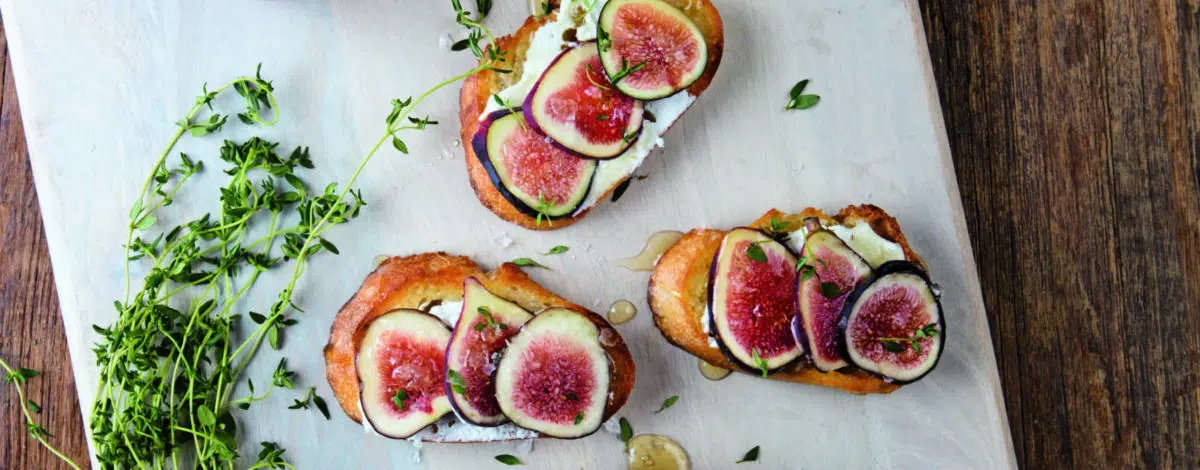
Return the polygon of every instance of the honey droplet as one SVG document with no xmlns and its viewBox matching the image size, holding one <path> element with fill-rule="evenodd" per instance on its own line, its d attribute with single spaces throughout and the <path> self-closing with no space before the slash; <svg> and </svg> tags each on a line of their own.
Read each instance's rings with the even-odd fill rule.
<svg viewBox="0 0 1200 470">
<path fill-rule="evenodd" d="M 681 232 L 668 230 L 655 233 L 648 240 L 642 251 L 637 255 L 633 257 L 617 260 L 617 264 L 631 271 L 651 271 L 663 253 L 685 235 Z"/>
<path fill-rule="evenodd" d="M 615 325 L 623 324 L 633 319 L 637 313 L 637 307 L 631 302 L 622 298 L 612 304 L 608 312 L 608 318 L 609 322 Z"/>
<path fill-rule="evenodd" d="M 678 443 L 666 436 L 654 434 L 637 435 L 629 441 L 627 447 L 629 470 L 690 470 L 690 461 L 685 451 Z"/>
<path fill-rule="evenodd" d="M 708 379 L 714 381 L 718 381 L 723 379 L 730 375 L 732 371 L 728 369 L 722 368 L 711 364 L 703 360 L 699 360 L 699 368 L 703 376 Z"/>
</svg>

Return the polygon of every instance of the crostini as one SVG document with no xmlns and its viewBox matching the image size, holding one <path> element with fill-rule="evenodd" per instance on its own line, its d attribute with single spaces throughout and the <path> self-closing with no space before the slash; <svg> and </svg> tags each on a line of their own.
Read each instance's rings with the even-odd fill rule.
<svg viewBox="0 0 1200 470">
<path fill-rule="evenodd" d="M 832 216 L 812 207 L 791 215 L 773 209 L 748 226 L 731 230 L 695 229 L 681 238 L 660 257 L 650 279 L 648 296 L 656 325 L 669 342 L 713 365 L 778 380 L 826 386 L 860 394 L 893 392 L 900 386 L 926 376 L 936 365 L 945 345 L 946 327 L 936 285 L 929 280 L 925 264 L 909 245 L 896 219 L 874 205 L 849 206 Z"/>
<path fill-rule="evenodd" d="M 722 20 L 710 0 L 546 0 L 514 35 L 497 38 L 494 46 L 505 52 L 504 73 L 486 69 L 466 79 L 460 94 L 460 122 L 470 183 L 481 203 L 504 220 L 535 230 L 559 229 L 574 223 L 626 183 L 652 150 L 663 145 L 663 135 L 710 85 L 721 60 L 724 40 Z"/>
<path fill-rule="evenodd" d="M 635 365 L 622 337 L 604 318 L 541 287 L 514 264 L 507 263 L 487 273 L 469 258 L 439 252 L 385 259 L 335 316 L 325 354 L 327 379 L 344 413 L 369 431 L 393 438 L 432 442 L 484 442 L 543 437 L 576 438 L 592 434 L 624 405 L 634 387 Z"/>
</svg>

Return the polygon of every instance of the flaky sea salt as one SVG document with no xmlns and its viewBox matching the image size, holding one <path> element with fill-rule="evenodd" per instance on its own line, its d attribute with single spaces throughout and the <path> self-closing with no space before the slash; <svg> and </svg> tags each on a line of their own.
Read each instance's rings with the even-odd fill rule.
<svg viewBox="0 0 1200 470">
<path fill-rule="evenodd" d="M 509 248 L 513 243 L 513 239 L 505 232 L 503 232 L 496 237 L 492 239 L 492 243 L 503 249 Z"/>
<path fill-rule="evenodd" d="M 620 428 L 619 424 L 618 419 L 614 417 L 615 418 L 610 419 L 602 424 L 603 430 L 611 434 L 618 435 L 620 434 Z"/>
</svg>

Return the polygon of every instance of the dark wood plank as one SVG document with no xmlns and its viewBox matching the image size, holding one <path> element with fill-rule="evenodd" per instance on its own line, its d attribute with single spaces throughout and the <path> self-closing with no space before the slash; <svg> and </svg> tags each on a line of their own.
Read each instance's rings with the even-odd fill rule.
<svg viewBox="0 0 1200 470">
<path fill-rule="evenodd" d="M 0 50 L 3 56 L 2 94 L 0 98 L 0 355 L 12 366 L 41 370 L 42 375 L 27 382 L 25 389 L 27 397 L 42 406 L 42 413 L 34 415 L 36 421 L 57 437 L 48 440 L 67 456 L 87 469 L 88 454 L 80 411 L 36 194 L 32 179 L 26 143 L 3 32 L 0 25 Z M 11 385 L 0 384 L 0 457 L 0 469 L 65 469 L 69 467 L 27 435 L 17 394 Z"/>
<path fill-rule="evenodd" d="M 922 8 L 995 344 L 1018 461 L 1024 468 L 1200 468 L 1200 260 L 1200 33 L 1197 1 L 1133 0 L 1043 2 L 1034 0 L 973 2 L 925 0 Z"/>
</svg>

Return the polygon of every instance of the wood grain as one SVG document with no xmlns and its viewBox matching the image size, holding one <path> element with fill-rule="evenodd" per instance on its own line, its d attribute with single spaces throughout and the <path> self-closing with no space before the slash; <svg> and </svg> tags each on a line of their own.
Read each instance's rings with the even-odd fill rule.
<svg viewBox="0 0 1200 470">
<path fill-rule="evenodd" d="M 1200 38 L 1196 1 L 988 1 L 929 0 L 923 3 L 924 18 L 1000 368 L 1018 461 L 1024 468 L 1198 468 L 1200 462 L 1200 254 Z"/>
<path fill-rule="evenodd" d="M 985 299 L 1018 461 L 1025 468 L 1200 468 L 1200 329 L 1200 21 L 1198 0 L 1063 1 L 1001 0 L 988 1 L 924 0 L 922 11 Z M 87 461 L 84 438 L 15 95 L 6 59 L 0 115 L 0 353 L 11 362 L 45 371 L 28 385 L 31 397 L 45 408 L 39 419 L 58 436 L 53 442 L 78 461 Z M 12 388 L 0 388 L 0 469 L 63 468 L 52 456 L 25 437 Z"/>
<path fill-rule="evenodd" d="M 7 44 L 0 25 L 0 47 L 4 65 L 0 83 L 3 91 L 0 97 L 0 355 L 13 367 L 25 367 L 41 371 L 42 375 L 28 381 L 25 386 L 26 397 L 42 406 L 42 413 L 34 415 L 36 421 L 57 436 L 49 441 L 75 461 L 86 465 L 88 457 L 71 364 L 68 358 L 66 342 L 35 190 L 32 180 L 22 123 L 7 53 Z M 0 383 L 0 465 L 0 469 L 65 469 L 70 468 L 27 435 L 17 393 L 12 386 Z"/>
</svg>

